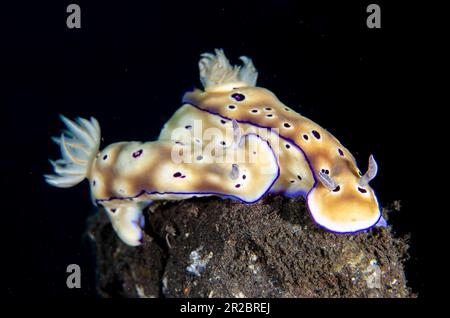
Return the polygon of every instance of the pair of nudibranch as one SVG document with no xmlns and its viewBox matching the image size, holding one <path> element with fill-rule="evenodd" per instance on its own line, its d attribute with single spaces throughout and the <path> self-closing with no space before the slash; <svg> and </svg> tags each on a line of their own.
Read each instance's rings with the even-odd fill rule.
<svg viewBox="0 0 450 318">
<path fill-rule="evenodd" d="M 257 201 L 267 193 L 281 193 L 288 196 L 305 195 L 308 207 L 315 222 L 333 232 L 350 233 L 368 229 L 383 221 L 375 194 L 368 183 L 377 174 L 377 164 L 371 155 L 368 170 L 363 176 L 357 167 L 354 157 L 336 138 L 323 128 L 284 105 L 267 89 L 256 87 L 257 73 L 250 58 L 242 57 L 243 66 L 232 66 L 221 50 L 216 50 L 215 54 L 203 54 L 199 63 L 200 77 L 204 90 L 196 89 L 185 94 L 182 105 L 164 126 L 157 141 L 147 142 L 121 142 L 112 144 L 100 151 L 100 127 L 95 117 L 88 120 L 79 117 L 75 122 L 61 116 L 68 129 L 53 140 L 60 145 L 63 158 L 52 163 L 56 175 L 46 175 L 46 182 L 57 187 L 71 187 L 85 179 L 89 180 L 94 202 L 104 207 L 117 234 L 128 245 L 136 246 L 142 242 L 144 219 L 141 210 L 155 200 L 179 200 L 199 196 L 214 195 L 250 203 Z"/>
</svg>

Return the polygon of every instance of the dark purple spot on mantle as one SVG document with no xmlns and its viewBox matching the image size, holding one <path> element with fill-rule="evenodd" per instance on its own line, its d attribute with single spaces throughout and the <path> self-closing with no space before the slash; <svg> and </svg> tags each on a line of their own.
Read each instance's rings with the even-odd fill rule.
<svg viewBox="0 0 450 318">
<path fill-rule="evenodd" d="M 246 179 L 246 175 L 244 175 L 241 177 L 245 180 Z"/>
<path fill-rule="evenodd" d="M 271 111 L 273 109 L 269 107 L 266 107 L 265 110 L 267 111 Z"/>
<path fill-rule="evenodd" d="M 228 105 L 228 108 L 230 109 L 234 109 L 237 107 L 234 105 Z"/>
<path fill-rule="evenodd" d="M 251 110 L 252 113 L 257 113 L 259 111 L 256 109 Z"/>
<path fill-rule="evenodd" d="M 358 186 L 358 191 L 362 193 L 367 193 L 367 190 L 363 188 L 359 187 Z"/>
<path fill-rule="evenodd" d="M 195 158 L 198 160 L 202 160 L 203 158 L 204 157 L 200 155 Z"/>
<path fill-rule="evenodd" d="M 187 175 L 182 175 L 181 178 L 185 178 L 186 176 Z"/>
<path fill-rule="evenodd" d="M 103 160 L 106 160 L 108 156 L 106 154 L 103 156 Z"/>
<path fill-rule="evenodd" d="M 333 192 L 337 192 L 340 191 L 340 186 L 338 185 L 333 191 Z"/>
<path fill-rule="evenodd" d="M 181 172 L 177 172 L 173 174 L 174 175 L 172 176 L 177 178 L 182 176 Z"/>
<path fill-rule="evenodd" d="M 223 124 L 227 123 L 226 122 L 226 121 L 222 119 L 221 122 Z"/>
<path fill-rule="evenodd" d="M 320 132 L 318 132 L 315 130 L 312 131 L 313 136 L 317 139 L 320 139 L 321 137 L 319 133 Z"/>
<path fill-rule="evenodd" d="M 306 134 L 304 134 L 303 137 L 306 141 L 307 140 L 309 139 L 309 136 Z"/>
<path fill-rule="evenodd" d="M 265 116 L 269 117 L 273 117 L 273 114 L 268 114 Z"/>
<path fill-rule="evenodd" d="M 94 180 L 93 179 L 92 185 L 95 186 L 96 185 L 96 181 Z"/>
<path fill-rule="evenodd" d="M 138 157 L 142 154 L 143 150 L 141 149 L 139 150 L 138 150 L 134 152 L 133 152 L 132 156 L 134 157 L 132 158 L 136 158 Z"/>
<path fill-rule="evenodd" d="M 240 184 L 236 184 L 235 186 L 236 188 L 240 188 L 241 185 Z"/>
<path fill-rule="evenodd" d="M 192 128 L 192 126 L 191 125 L 187 125 L 186 124 L 185 129 L 189 129 L 188 130 Z"/>
<path fill-rule="evenodd" d="M 339 155 L 344 156 L 344 154 L 342 150 L 340 149 L 338 149 Z"/>
<path fill-rule="evenodd" d="M 297 175 L 297 178 L 300 180 L 302 180 L 302 177 L 299 175 Z"/>
<path fill-rule="evenodd" d="M 291 146 L 289 144 L 285 144 L 285 146 L 288 150 Z"/>
<path fill-rule="evenodd" d="M 110 212 L 115 213 L 117 209 L 115 208 L 114 208 L 110 210 L 112 211 Z"/>
<path fill-rule="evenodd" d="M 284 123 L 284 127 L 286 128 L 290 128 L 292 126 L 288 123 Z"/>
<path fill-rule="evenodd" d="M 288 108 L 284 108 L 284 110 L 288 112 L 290 110 Z"/>
<path fill-rule="evenodd" d="M 290 180 L 290 183 L 294 183 L 296 181 L 294 180 Z"/>
<path fill-rule="evenodd" d="M 245 98 L 246 97 L 242 94 L 238 93 L 235 93 L 231 95 L 232 98 L 239 102 L 244 100 Z"/>
<path fill-rule="evenodd" d="M 327 169 L 321 169 L 321 172 L 326 174 L 329 175 L 329 170 Z"/>
<path fill-rule="evenodd" d="M 225 147 L 226 143 L 225 141 L 221 141 L 220 143 L 223 147 L 224 145 Z"/>
</svg>

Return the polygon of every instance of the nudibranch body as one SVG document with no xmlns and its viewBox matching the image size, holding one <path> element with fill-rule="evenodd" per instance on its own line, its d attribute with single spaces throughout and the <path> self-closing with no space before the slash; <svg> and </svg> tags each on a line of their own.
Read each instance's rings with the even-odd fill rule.
<svg viewBox="0 0 450 318">
<path fill-rule="evenodd" d="M 250 203 L 257 201 L 270 189 L 279 176 L 279 167 L 276 156 L 268 142 L 254 134 L 239 135 L 230 147 L 222 147 L 215 153 L 197 155 L 190 151 L 190 145 L 172 141 L 136 142 L 122 142 L 111 144 L 99 152 L 100 129 L 97 121 L 93 118 L 89 121 L 80 117 L 74 122 L 61 116 L 69 131 L 62 132 L 61 138 L 53 138 L 61 147 L 63 159 L 52 162 L 56 175 L 47 175 L 46 180 L 49 184 L 59 187 L 69 187 L 77 184 L 87 177 L 89 181 L 94 202 L 104 206 L 114 228 L 122 240 L 129 245 L 133 246 L 141 244 L 143 222 L 142 209 L 155 200 L 179 200 L 199 196 L 215 195 L 226 198 L 231 198 Z"/>
<path fill-rule="evenodd" d="M 232 130 L 232 121 L 199 109 L 189 104 L 185 104 L 179 109 L 175 113 L 164 126 L 159 136 L 159 140 L 171 140 L 175 142 L 180 142 L 184 144 L 195 144 L 196 137 L 201 135 L 202 145 L 202 153 L 208 152 L 206 148 L 213 143 L 217 145 L 229 145 L 233 143 L 233 135 L 226 132 Z M 270 190 L 270 193 L 280 193 L 292 197 L 300 195 L 305 195 L 312 188 L 314 181 L 311 171 L 303 153 L 292 142 L 281 140 L 277 134 L 271 130 L 263 129 L 259 129 L 251 124 L 239 124 L 239 129 L 246 133 L 256 134 L 267 141 L 271 145 L 276 156 L 280 167 L 280 175 Z M 200 131 L 194 133 L 191 127 Z"/>
<path fill-rule="evenodd" d="M 362 176 L 351 153 L 323 128 L 284 105 L 270 91 L 256 86 L 257 73 L 250 59 L 242 57 L 243 67 L 231 66 L 221 50 L 216 50 L 216 55 L 205 53 L 200 61 L 200 78 L 205 91 L 197 89 L 185 94 L 182 106 L 164 126 L 157 141 L 149 142 L 121 142 L 112 144 L 100 151 L 100 128 L 97 120 L 79 118 L 74 122 L 62 116 L 67 128 L 55 142 L 60 145 L 63 159 L 51 161 L 56 175 L 46 175 L 46 182 L 57 187 L 71 187 L 85 179 L 89 180 L 93 200 L 104 207 L 118 236 L 128 245 L 135 246 L 142 242 L 144 221 L 141 210 L 155 200 L 180 200 L 198 196 L 212 195 L 239 200 L 246 203 L 253 203 L 269 192 L 292 196 L 305 195 L 311 215 L 318 224 L 332 231 L 342 233 L 361 231 L 374 226 L 381 216 L 375 193 L 368 184 L 378 170 L 372 155 L 369 160 L 369 170 Z"/>
<path fill-rule="evenodd" d="M 205 90 L 197 89 L 185 94 L 183 102 L 211 114 L 217 115 L 226 120 L 234 120 L 242 124 L 246 124 L 267 129 L 273 131 L 284 141 L 292 144 L 303 153 L 314 178 L 314 184 L 307 194 L 307 201 L 309 209 L 315 221 L 322 226 L 332 231 L 342 233 L 361 231 L 374 226 L 380 218 L 381 214 L 376 196 L 368 182 L 375 177 L 377 170 L 376 163 L 372 155 L 369 160 L 369 169 L 365 175 L 361 174 L 351 153 L 330 133 L 312 121 L 306 118 L 280 102 L 274 94 L 267 89 L 256 87 L 257 72 L 249 58 L 241 57 L 244 67 L 231 66 L 221 50 L 216 50 L 216 55 L 204 54 L 199 64 L 200 68 L 200 77 Z"/>
</svg>

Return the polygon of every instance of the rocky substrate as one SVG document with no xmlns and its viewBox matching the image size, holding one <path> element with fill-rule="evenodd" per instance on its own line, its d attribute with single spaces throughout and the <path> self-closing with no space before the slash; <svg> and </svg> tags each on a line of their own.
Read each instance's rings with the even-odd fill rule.
<svg viewBox="0 0 450 318">
<path fill-rule="evenodd" d="M 407 286 L 404 272 L 403 263 L 407 258 L 407 238 L 395 237 L 390 227 L 374 228 L 368 231 L 350 235 L 342 235 L 331 233 L 318 226 L 312 221 L 303 199 L 269 195 L 258 202 L 250 205 L 214 197 L 193 199 L 174 202 L 157 202 L 144 212 L 146 220 L 144 243 L 138 247 L 128 247 L 117 238 L 103 210 L 89 220 L 89 235 L 96 245 L 98 273 L 98 292 L 103 297 L 416 297 Z M 383 214 L 387 217 L 388 210 L 384 209 Z"/>
</svg>

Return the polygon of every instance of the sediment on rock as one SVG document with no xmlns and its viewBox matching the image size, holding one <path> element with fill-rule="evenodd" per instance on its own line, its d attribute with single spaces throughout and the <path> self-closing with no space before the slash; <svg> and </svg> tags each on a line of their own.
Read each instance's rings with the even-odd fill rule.
<svg viewBox="0 0 450 318">
<path fill-rule="evenodd" d="M 368 231 L 349 235 L 331 233 L 313 223 L 302 198 L 289 198 L 269 195 L 252 205 L 214 197 L 193 199 L 174 202 L 157 202 L 145 211 L 146 222 L 144 244 L 138 247 L 128 247 L 117 238 L 103 210 L 89 221 L 89 231 L 96 244 L 99 277 L 97 287 L 100 295 L 104 297 L 334 297 L 416 297 L 408 287 L 402 263 L 407 259 L 408 239 L 395 237 L 390 228 L 374 228 Z"/>
</svg>

